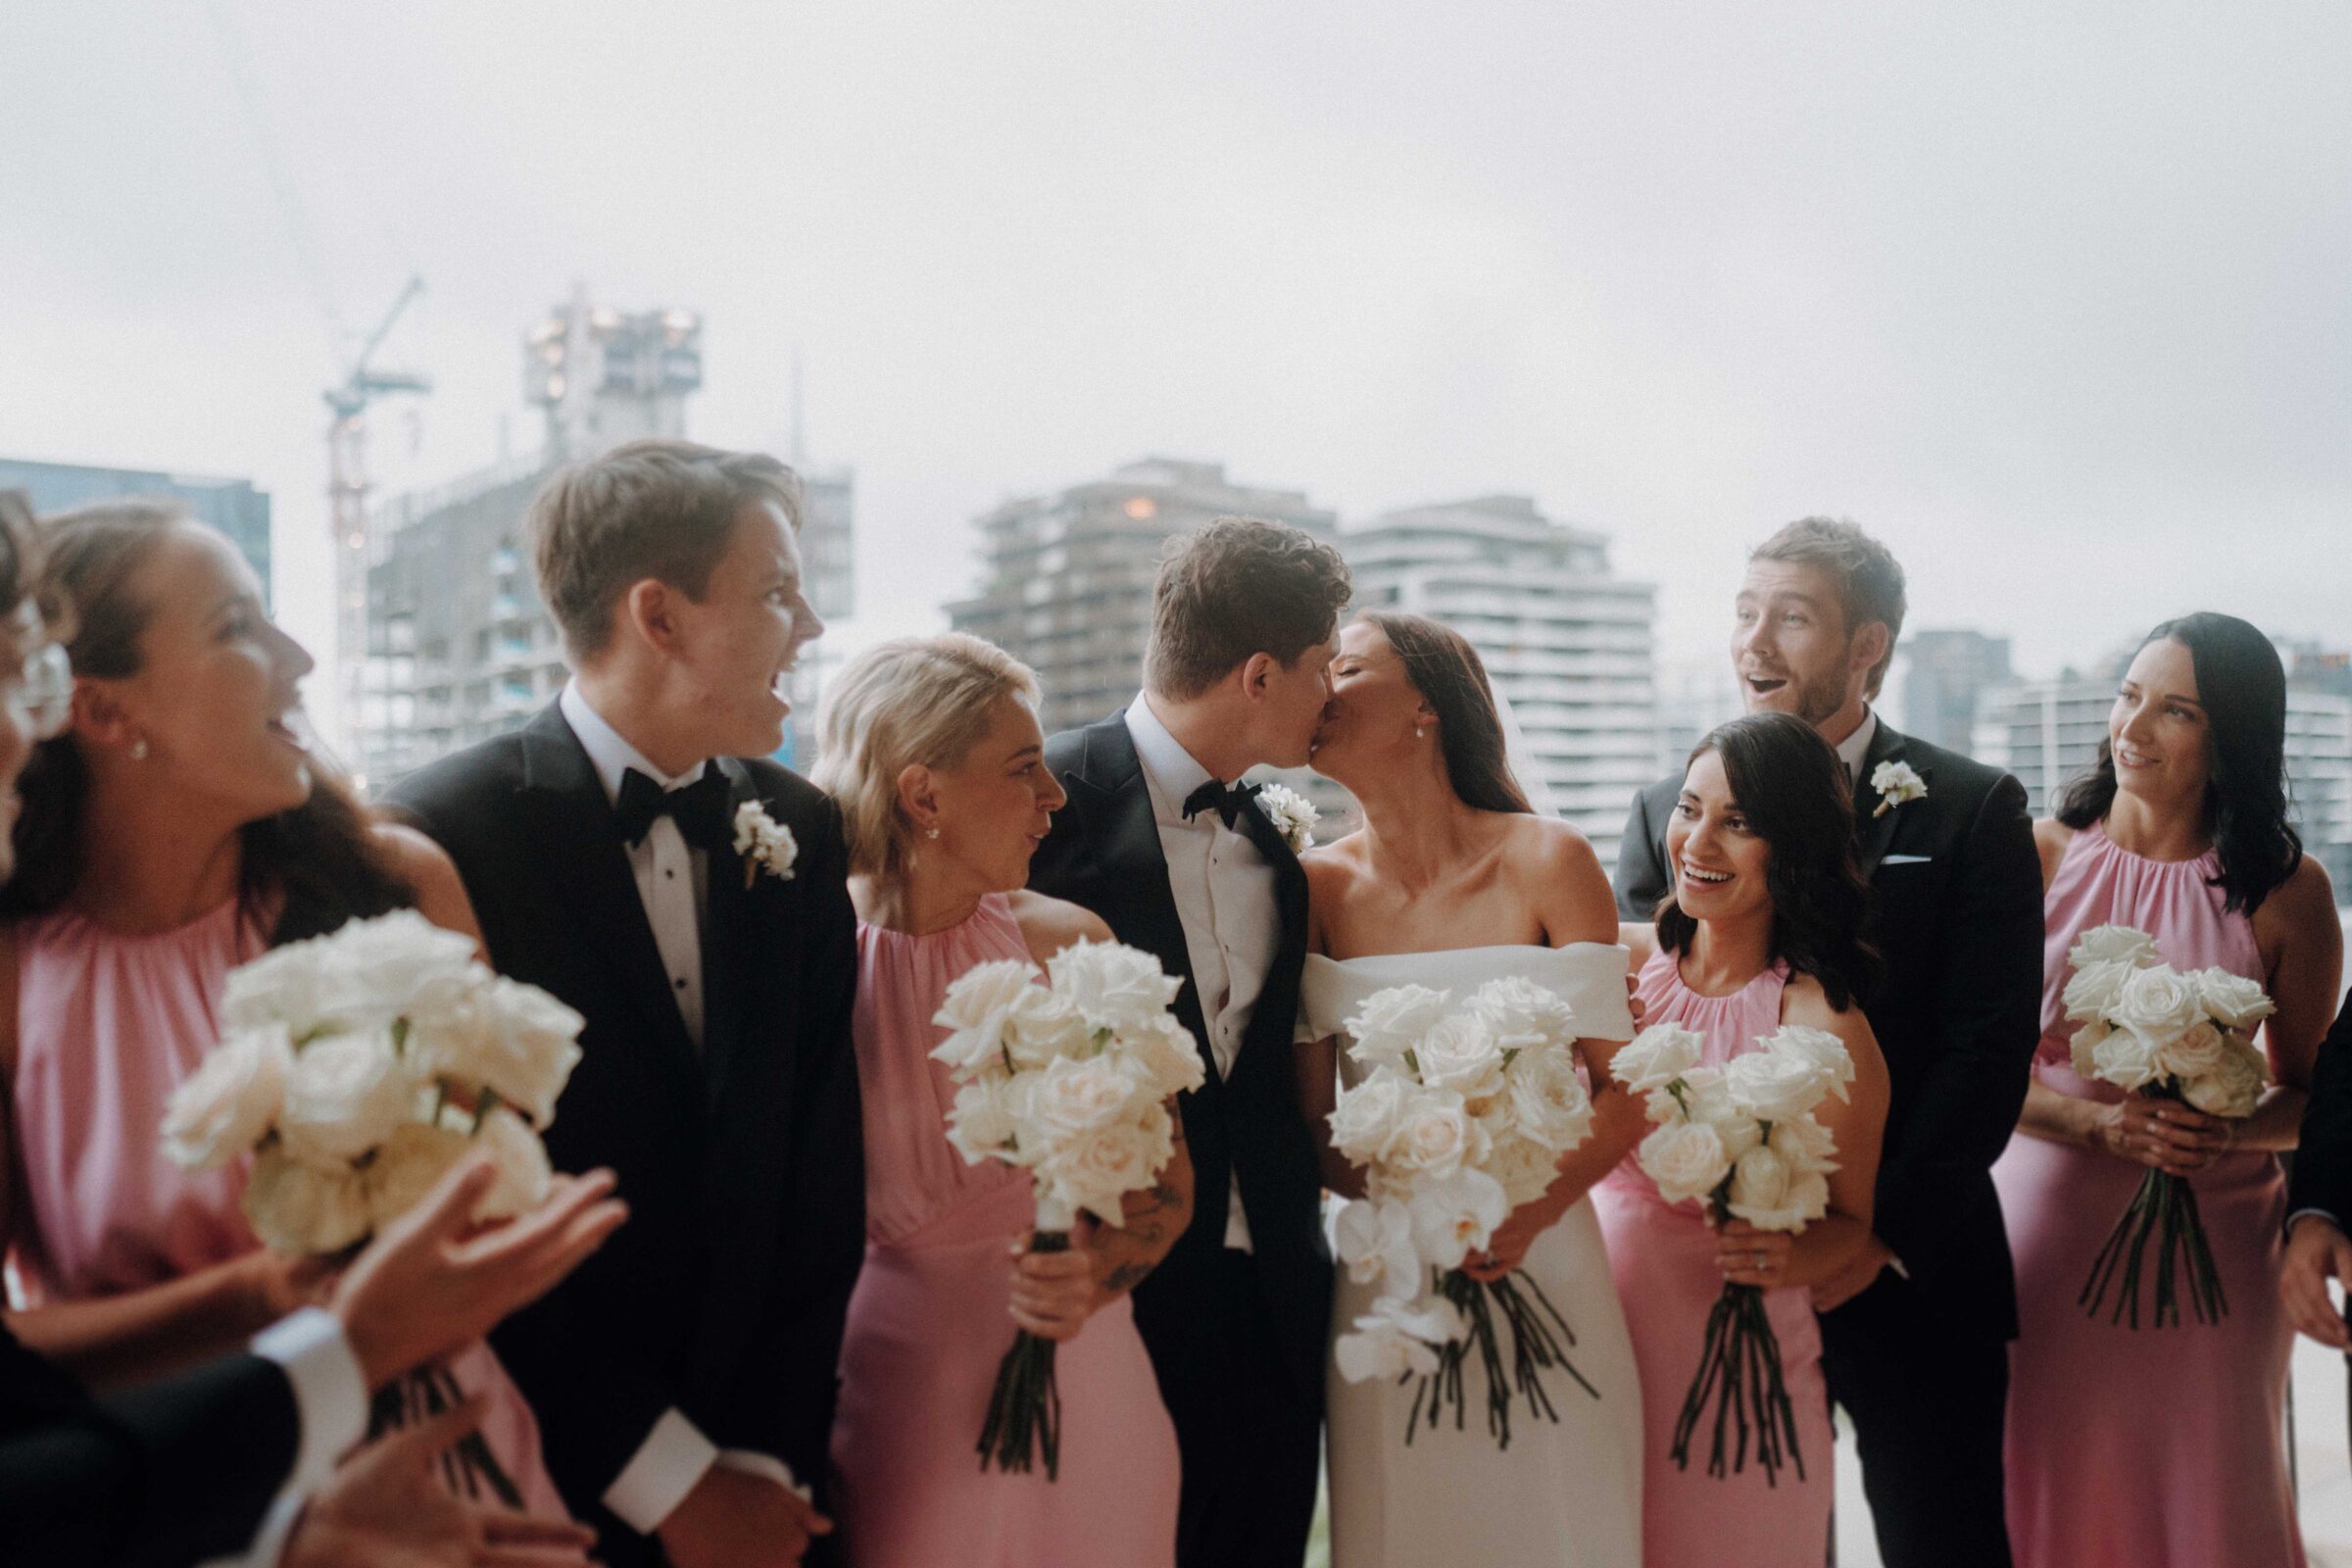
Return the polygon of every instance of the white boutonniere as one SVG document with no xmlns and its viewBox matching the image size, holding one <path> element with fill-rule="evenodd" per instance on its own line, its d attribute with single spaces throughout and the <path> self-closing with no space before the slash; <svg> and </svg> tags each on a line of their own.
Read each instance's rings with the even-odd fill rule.
<svg viewBox="0 0 2352 1568">
<path fill-rule="evenodd" d="M 745 885 L 748 890 L 760 869 L 780 880 L 792 880 L 798 853 L 797 841 L 789 828 L 772 818 L 759 800 L 742 803 L 735 815 L 733 848 L 745 858 Z"/>
<path fill-rule="evenodd" d="M 1886 761 L 1878 765 L 1871 778 L 1871 787 L 1879 793 L 1880 801 L 1872 816 L 1883 815 L 1891 808 L 1926 797 L 1928 792 L 1924 780 L 1909 764 L 1899 761 Z"/>
<path fill-rule="evenodd" d="M 1302 854 L 1314 845 L 1312 829 L 1319 816 L 1317 809 L 1300 794 L 1283 785 L 1269 784 L 1258 791 L 1256 797 L 1260 808 L 1294 854 Z"/>
</svg>

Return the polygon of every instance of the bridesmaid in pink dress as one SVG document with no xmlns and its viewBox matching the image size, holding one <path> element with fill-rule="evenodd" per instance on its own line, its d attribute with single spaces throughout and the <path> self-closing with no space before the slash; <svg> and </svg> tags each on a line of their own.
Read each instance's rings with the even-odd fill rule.
<svg viewBox="0 0 2352 1568">
<path fill-rule="evenodd" d="M 2021 1335 L 2013 1349 L 2007 1450 L 2008 1526 L 2018 1568 L 2274 1568 L 2303 1563 L 2281 1421 L 2292 1336 L 2277 1292 L 2285 1193 L 2277 1152 L 2293 1147 L 2312 1066 L 2333 1004 L 2342 941 L 2325 869 L 2300 854 L 2288 828 L 2282 764 L 2283 672 L 2268 639 L 2236 618 L 2199 613 L 2157 628 L 2126 673 L 2096 769 L 2068 792 L 2057 820 L 2036 823 L 2047 886 L 2043 1033 L 2019 1132 L 1994 1169 L 2017 1270 Z M 2264 985 L 2278 1005 L 2263 1039 L 2277 1082 L 2251 1118 L 2233 1125 L 2076 1076 L 2062 999 L 2069 951 L 2082 931 L 2109 923 L 2146 930 L 2175 968 L 2221 967 Z M 2189 1178 L 2230 1306 L 2219 1325 L 2131 1326 L 2089 1316 L 2077 1302 L 2094 1256 L 2150 1166 Z"/>
<path fill-rule="evenodd" d="M 229 1349 L 325 1285 L 321 1269 L 263 1250 L 240 1210 L 248 1163 L 191 1176 L 164 1156 L 159 1133 L 170 1098 L 219 1039 L 217 1012 L 228 969 L 278 941 L 330 928 L 348 916 L 414 903 L 442 925 L 470 931 L 471 915 L 449 861 L 417 834 L 373 826 L 335 783 L 318 781 L 285 721 L 312 661 L 268 619 L 250 570 L 223 537 L 160 505 L 128 502 L 71 513 L 47 524 L 48 581 L 73 612 L 76 699 L 73 726 L 38 749 L 23 779 L 15 878 L 0 895 L 0 995 L 13 986 L 14 1005 L 0 1006 L 0 1064 L 13 1095 L 4 1153 L 24 1177 L 0 1217 L 28 1304 L 12 1322 L 22 1339 L 95 1383 L 147 1378 Z M 452 1363 L 462 1387 L 491 1396 L 482 1433 L 533 1514 L 567 1516 L 540 1459 L 536 1422 L 486 1345 Z"/>
<path fill-rule="evenodd" d="M 1044 763 L 1032 673 L 985 642 L 953 636 L 881 645 L 842 671 L 828 697 L 817 781 L 843 804 L 851 851 L 861 969 L 854 1024 L 863 1107 L 868 1252 L 848 1312 L 833 1450 L 842 1552 L 852 1568 L 1168 1568 L 1174 1557 L 1179 1474 L 1176 1440 L 1126 1294 L 1171 1246 L 1189 1214 L 1191 1174 L 1183 1147 L 1155 1189 L 1129 1197 L 1124 1229 L 1102 1228 L 1062 1254 L 1025 1252 L 1035 1211 L 1028 1174 L 991 1162 L 968 1165 L 946 1139 L 955 1084 L 928 1054 L 946 1035 L 932 1020 L 950 983 L 976 963 L 1006 958 L 1038 961 L 1079 938 L 1109 939 L 1100 920 L 1076 906 L 1016 890 L 1064 792 Z M 1058 1479 L 982 1469 L 976 1446 L 997 1371 L 1017 1326 L 1054 1340 L 1063 1423 Z"/>
<path fill-rule="evenodd" d="M 1643 1025 L 1676 1024 L 1704 1038 L 1703 1062 L 1720 1066 L 1788 1022 L 1827 1030 L 1843 1040 L 1857 1068 L 1848 1101 L 1828 1100 L 1816 1114 L 1835 1134 L 1840 1169 L 1831 1176 L 1830 1212 L 1798 1236 L 1758 1232 L 1737 1219 L 1715 1231 L 1696 1201 L 1668 1204 L 1631 1154 L 1592 1193 L 1641 1373 L 1643 1438 L 1642 1562 L 1650 1568 L 1820 1568 L 1828 1550 L 1835 1481 L 1827 1385 L 1809 1287 L 1836 1274 L 1866 1241 L 1888 1090 L 1885 1063 L 1851 988 L 1876 978 L 1877 959 L 1855 945 L 1866 893 L 1854 856 L 1848 785 L 1837 755 L 1802 721 L 1786 714 L 1752 714 L 1718 728 L 1694 751 L 1666 842 L 1675 890 L 1656 926 L 1629 926 Z M 1708 1474 L 1708 1425 L 1702 1425 L 1686 1469 L 1672 1458 L 1673 1433 L 1699 1361 L 1707 1319 L 1727 1281 L 1762 1287 L 1797 1426 L 1803 1476 L 1787 1469 L 1770 1483 L 1751 1454 L 1746 1468 L 1719 1479 Z M 1775 906 L 1775 883 L 1796 889 L 1804 913 L 1791 915 Z"/>
</svg>

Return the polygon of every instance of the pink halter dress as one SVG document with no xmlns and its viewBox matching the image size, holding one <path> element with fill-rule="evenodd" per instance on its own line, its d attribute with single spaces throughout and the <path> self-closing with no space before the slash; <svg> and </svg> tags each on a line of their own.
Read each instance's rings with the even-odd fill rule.
<svg viewBox="0 0 2352 1568">
<path fill-rule="evenodd" d="M 125 936 L 67 910 L 21 921 L 14 927 L 19 988 L 12 1137 L 24 1179 L 9 1255 L 30 1305 L 100 1298 L 153 1287 L 260 1248 L 240 1206 L 250 1160 L 200 1175 L 182 1171 L 164 1154 L 159 1132 L 171 1098 L 219 1039 L 217 1011 L 228 970 L 263 952 L 264 940 L 231 903 L 170 932 Z M 569 1517 L 542 1462 L 536 1419 L 486 1343 L 462 1353 L 450 1366 L 462 1387 L 490 1396 L 482 1436 L 534 1515 Z"/>
<path fill-rule="evenodd" d="M 2015 1262 L 2021 1334 L 2013 1348 L 2006 1459 L 2009 1531 L 2017 1568 L 2299 1568 L 2302 1562 L 2281 1423 L 2292 1336 L 2277 1293 L 2285 1194 L 2279 1160 L 2264 1152 L 2231 1152 L 2190 1179 L 2228 1298 L 2229 1316 L 2203 1326 L 2184 1308 L 2180 1327 L 2122 1326 L 2088 1316 L 2077 1300 L 2098 1250 L 2138 1188 L 2145 1166 L 2018 1133 L 1993 1169 Z M 2045 897 L 2045 989 L 2034 1080 L 2066 1096 L 2117 1102 L 2122 1092 L 2073 1073 L 2062 993 L 2071 974 L 2066 956 L 2081 932 L 2104 924 L 2128 924 L 2153 936 L 2165 961 L 2180 969 L 2216 966 L 2268 983 L 2249 919 L 2225 909 L 2216 854 L 2179 862 L 2154 861 L 2122 850 L 2095 824 L 2071 840 Z"/>
</svg>

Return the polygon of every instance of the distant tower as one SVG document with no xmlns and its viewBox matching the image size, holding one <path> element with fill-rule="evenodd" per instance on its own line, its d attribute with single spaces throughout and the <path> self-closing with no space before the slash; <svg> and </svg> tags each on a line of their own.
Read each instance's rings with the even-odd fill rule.
<svg viewBox="0 0 2352 1568">
<path fill-rule="evenodd" d="M 685 401 L 702 383 L 701 316 L 673 308 L 632 313 L 591 304 L 584 284 L 527 334 L 525 349 L 525 399 L 543 411 L 547 423 L 546 453 L 551 465 L 590 457 L 631 440 L 658 436 L 677 438 L 685 434 Z"/>
</svg>

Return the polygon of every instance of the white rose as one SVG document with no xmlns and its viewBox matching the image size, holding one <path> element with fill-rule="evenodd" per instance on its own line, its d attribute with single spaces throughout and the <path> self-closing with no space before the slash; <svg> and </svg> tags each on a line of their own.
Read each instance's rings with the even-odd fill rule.
<svg viewBox="0 0 2352 1568">
<path fill-rule="evenodd" d="M 1004 1012 L 1002 1026 L 1005 1047 L 1015 1070 L 1041 1069 L 1056 1059 L 1094 1055 L 1098 1037 L 1076 1005 L 1043 986 L 1032 984 L 1011 998 Z"/>
<path fill-rule="evenodd" d="M 1376 1379 L 1393 1383 L 1409 1374 L 1429 1375 L 1437 1371 L 1440 1361 L 1435 1348 L 1446 1344 L 1463 1332 L 1459 1313 L 1442 1298 L 1420 1300 L 1383 1296 L 1375 1299 L 1369 1311 L 1358 1316 L 1351 1331 L 1338 1336 L 1334 1343 L 1334 1361 L 1343 1378 L 1353 1383 Z"/>
<path fill-rule="evenodd" d="M 325 1255 L 340 1251 L 368 1236 L 370 1227 L 368 1207 L 361 1176 L 349 1167 L 315 1167 L 299 1162 L 274 1146 L 258 1154 L 245 1190 L 242 1207 L 257 1236 L 273 1250 L 297 1256 Z"/>
<path fill-rule="evenodd" d="M 1686 1074 L 1673 1089 L 1654 1092 L 1649 1101 L 1651 1119 L 1662 1122 L 1680 1119 L 1710 1126 L 1724 1147 L 1726 1164 L 1762 1141 L 1763 1130 L 1757 1118 L 1740 1106 L 1731 1096 L 1724 1067 L 1699 1067 Z"/>
<path fill-rule="evenodd" d="M 2276 1011 L 2276 1005 L 2257 982 L 2219 967 L 2210 967 L 2195 972 L 2193 976 L 2205 1010 L 2225 1028 L 2241 1034 L 2250 1033 L 2255 1026 Z"/>
<path fill-rule="evenodd" d="M 2201 1019 L 2164 1045 L 2157 1059 L 2162 1072 L 2186 1080 L 2215 1071 L 2227 1054 L 2227 1036 L 2210 1021 Z"/>
<path fill-rule="evenodd" d="M 374 1149 L 414 1113 L 418 1084 L 395 1049 L 389 1028 L 380 1027 L 357 1034 L 337 1034 L 316 1039 L 295 1053 L 277 1126 L 288 1154 L 302 1162 L 320 1166 L 349 1165 Z"/>
<path fill-rule="evenodd" d="M 1801 1054 L 1767 1049 L 1745 1053 L 1732 1059 L 1725 1067 L 1725 1085 L 1732 1102 L 1758 1120 L 1775 1121 L 1808 1113 L 1832 1088 L 1830 1076 L 1818 1062 Z"/>
<path fill-rule="evenodd" d="M 1004 1065 L 1006 1015 L 1025 993 L 1039 989 L 1033 984 L 1034 966 L 1022 960 L 1004 959 L 977 963 L 951 982 L 931 1022 L 952 1032 L 928 1054 L 959 1077 Z"/>
<path fill-rule="evenodd" d="M 582 1055 L 576 1041 L 585 1019 L 542 989 L 483 972 L 481 985 L 448 989 L 430 1007 L 413 1014 L 407 1043 L 416 1074 L 428 1078 L 448 1078 L 465 1090 L 487 1088 L 543 1129 L 554 1121 L 557 1101 Z"/>
<path fill-rule="evenodd" d="M 1793 1172 L 1823 1174 L 1838 1170 L 1836 1140 L 1832 1130 L 1808 1114 L 1775 1123 L 1768 1138 L 1769 1147 Z"/>
<path fill-rule="evenodd" d="M 2078 969 L 2066 985 L 2062 999 L 2066 1015 L 2070 1020 L 2087 1022 L 2101 1018 L 2117 1004 L 2125 981 L 2136 970 L 2131 964 L 2114 961 L 2092 963 Z"/>
<path fill-rule="evenodd" d="M 1669 1203 L 1707 1197 L 1723 1182 L 1732 1162 L 1713 1125 L 1692 1120 L 1664 1124 L 1651 1131 L 1637 1148 L 1637 1162 L 1658 1187 L 1661 1198 Z"/>
<path fill-rule="evenodd" d="M 450 1106 L 440 1126 L 414 1121 L 393 1129 L 361 1176 L 371 1227 L 378 1231 L 414 1207 L 472 1146 L 466 1129 L 471 1119 Z"/>
<path fill-rule="evenodd" d="M 1357 1166 L 1369 1166 L 1383 1159 L 1396 1132 L 1398 1120 L 1406 1104 L 1408 1085 L 1394 1072 L 1381 1067 L 1360 1083 L 1343 1090 L 1327 1118 L 1334 1148 Z"/>
<path fill-rule="evenodd" d="M 319 942 L 300 942 L 276 948 L 229 971 L 225 980 L 220 1015 L 224 1034 L 275 1025 L 284 1027 L 293 1039 L 299 1040 L 312 1032 L 322 1012 L 327 975 Z"/>
<path fill-rule="evenodd" d="M 545 1200 L 553 1173 L 544 1144 L 526 1121 L 506 1106 L 496 1106 L 487 1113 L 472 1141 L 490 1153 L 498 1175 L 476 1209 L 476 1220 L 510 1218 L 525 1212 Z"/>
<path fill-rule="evenodd" d="M 992 1074 L 964 1082 L 958 1089 L 949 1115 L 949 1140 L 970 1164 L 993 1158 L 1012 1160 L 1018 1122 L 1014 1108 L 1023 1098 L 1012 1082 Z"/>
<path fill-rule="evenodd" d="M 1446 1015 L 1423 1035 L 1414 1054 L 1420 1080 L 1428 1088 L 1449 1090 L 1472 1102 L 1495 1094 L 1502 1088 L 1504 1062 L 1496 1041 L 1482 1020 L 1465 1012 Z"/>
<path fill-rule="evenodd" d="M 1053 989 L 1079 1009 L 1091 1027 L 1116 1029 L 1128 1023 L 1146 1020 L 1168 1009 L 1183 986 L 1180 979 L 1167 975 L 1156 956 L 1123 944 L 1082 940 L 1052 957 L 1047 964 Z"/>
<path fill-rule="evenodd" d="M 2133 968 L 2146 967 L 2161 962 L 2161 955 L 2153 938 L 2143 931 L 2121 925 L 2104 925 L 2082 932 L 2068 953 L 2068 963 L 2078 970 L 2098 963 L 2121 963 Z"/>
<path fill-rule="evenodd" d="M 2112 1026 L 2100 1018 L 2094 1018 L 2081 1026 L 2069 1040 L 2070 1063 L 2077 1076 L 2093 1081 L 2099 1077 L 2096 1055 L 2097 1048 L 2112 1031 Z"/>
<path fill-rule="evenodd" d="M 1469 1251 L 1487 1247 L 1494 1230 L 1507 1216 L 1511 1208 L 1501 1185 L 1482 1170 L 1463 1168 L 1417 1185 L 1407 1200 L 1416 1254 L 1423 1265 L 1440 1270 L 1457 1268 Z"/>
<path fill-rule="evenodd" d="M 1121 1030 L 1116 1041 L 1121 1054 L 1152 1087 L 1155 1099 L 1200 1089 L 1205 1083 L 1205 1068 L 1195 1036 L 1171 1015 L 1162 1014 L 1159 1018 Z"/>
<path fill-rule="evenodd" d="M 1073 1208 L 1090 1211 L 1108 1226 L 1124 1225 L 1122 1199 L 1127 1193 L 1148 1187 L 1173 1152 L 1170 1123 L 1163 1108 L 1154 1104 L 1147 1118 L 1121 1121 L 1095 1130 L 1042 1156 L 1037 1166 L 1042 1200 L 1056 1196 Z"/>
<path fill-rule="evenodd" d="M 2125 979 L 2112 1009 L 2112 1021 L 2120 1026 L 2134 1028 L 2156 1038 L 2169 1039 L 2203 1017 L 2203 1004 L 2198 986 L 2190 979 L 2164 965 L 2136 970 Z"/>
<path fill-rule="evenodd" d="M 1733 1165 L 1726 1205 L 1732 1215 L 1767 1229 L 1782 1228 L 1756 1216 L 1776 1216 L 1787 1200 L 1794 1172 L 1768 1145 L 1760 1145 L 1742 1154 Z"/>
<path fill-rule="evenodd" d="M 1425 1089 L 1406 1096 L 1397 1113 L 1395 1130 L 1386 1152 L 1386 1162 L 1407 1177 L 1441 1178 L 1452 1174 L 1466 1163 L 1475 1164 L 1485 1155 L 1484 1132 L 1468 1114 L 1458 1096 Z"/>
<path fill-rule="evenodd" d="M 1514 1061 L 1507 1083 L 1511 1119 L 1522 1135 L 1557 1154 L 1577 1147 L 1590 1135 L 1594 1117 L 1591 1099 L 1578 1075 L 1572 1050 L 1556 1047 L 1525 1051 Z"/>
<path fill-rule="evenodd" d="M 1784 1025 L 1763 1043 L 1766 1050 L 1792 1054 L 1811 1062 L 1823 1072 L 1827 1091 L 1842 1101 L 1848 1100 L 1847 1088 L 1855 1081 L 1856 1071 L 1851 1055 L 1841 1039 L 1828 1031 L 1801 1025 Z"/>
<path fill-rule="evenodd" d="M 1494 1148 L 1483 1169 L 1502 1187 L 1508 1206 L 1514 1208 L 1542 1197 L 1556 1180 L 1561 1152 L 1514 1133 L 1494 1141 Z"/>
<path fill-rule="evenodd" d="M 1354 1200 L 1342 1206 L 1334 1222 L 1335 1250 L 1356 1284 L 1376 1284 L 1384 1282 L 1391 1291 L 1411 1292 L 1419 1288 L 1422 1269 L 1412 1244 L 1412 1216 L 1406 1204 L 1393 1200 Z"/>
<path fill-rule="evenodd" d="M 216 1169 L 253 1149 L 270 1130 L 281 1110 L 293 1057 L 284 1025 L 250 1026 L 225 1038 L 173 1093 L 162 1129 L 165 1152 L 181 1168 L 199 1171 Z"/>
<path fill-rule="evenodd" d="M 1514 1053 L 1545 1046 L 1566 1046 L 1577 1036 L 1575 1013 L 1569 1004 L 1555 993 L 1519 976 L 1506 976 L 1484 984 L 1472 993 L 1467 1004 L 1470 1012 L 1484 1022 L 1501 1050 Z"/>
<path fill-rule="evenodd" d="M 1363 1001 L 1355 1014 L 1346 1020 L 1343 1026 L 1352 1040 L 1348 1052 L 1351 1058 L 1367 1065 L 1400 1064 L 1407 1053 L 1414 1051 L 1421 1037 L 1444 1017 L 1449 994 L 1411 984 L 1378 991 Z"/>
<path fill-rule="evenodd" d="M 439 927 L 414 909 L 400 909 L 374 918 L 354 920 L 321 939 L 325 988 L 324 1014 L 352 1030 L 388 1022 L 419 1004 L 435 987 L 465 982 L 479 967 L 473 938 Z"/>
<path fill-rule="evenodd" d="M 1139 1095 L 1138 1082 L 1113 1059 L 1056 1057 L 1040 1073 L 1028 1106 L 1027 1121 L 1042 1141 L 1041 1157 L 1125 1118 L 1132 1119 Z"/>
<path fill-rule="evenodd" d="M 2102 1036 L 2090 1050 L 2095 1077 L 2130 1092 L 2137 1091 L 2162 1076 L 2163 1040 L 2138 1028 L 2120 1024 Z"/>
<path fill-rule="evenodd" d="M 2225 1052 L 2211 1072 L 2183 1084 L 2183 1099 L 2194 1108 L 2205 1113 L 2239 1120 L 2253 1113 L 2269 1079 L 2268 1062 L 2261 1053 L 2235 1037 L 2228 1037 Z"/>
<path fill-rule="evenodd" d="M 1646 1095 L 1689 1073 L 1701 1061 L 1705 1043 L 1702 1036 L 1672 1024 L 1652 1025 L 1616 1052 L 1609 1064 L 1609 1075 L 1630 1093 Z"/>
</svg>

